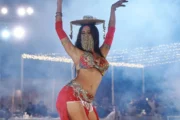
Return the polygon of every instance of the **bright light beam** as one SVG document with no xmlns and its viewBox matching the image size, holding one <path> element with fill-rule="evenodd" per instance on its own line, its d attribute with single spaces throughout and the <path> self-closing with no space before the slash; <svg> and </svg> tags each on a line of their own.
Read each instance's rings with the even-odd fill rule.
<svg viewBox="0 0 180 120">
<path fill-rule="evenodd" d="M 2 38 L 4 39 L 8 39 L 10 36 L 10 32 L 7 30 L 3 30 L 1 33 Z"/>
<path fill-rule="evenodd" d="M 24 38 L 25 34 L 25 32 L 24 28 L 23 28 L 19 26 L 17 27 L 15 27 L 13 31 L 13 33 L 14 37 L 20 39 Z"/>
<path fill-rule="evenodd" d="M 21 17 L 25 16 L 26 12 L 25 8 L 21 7 L 17 9 L 17 14 Z"/>
<path fill-rule="evenodd" d="M 4 6 L 1 10 L 1 12 L 4 16 L 5 15 L 8 13 L 8 9 L 5 7 Z"/>
<path fill-rule="evenodd" d="M 32 7 L 28 7 L 26 11 L 28 15 L 32 15 L 34 12 L 33 8 Z"/>
</svg>

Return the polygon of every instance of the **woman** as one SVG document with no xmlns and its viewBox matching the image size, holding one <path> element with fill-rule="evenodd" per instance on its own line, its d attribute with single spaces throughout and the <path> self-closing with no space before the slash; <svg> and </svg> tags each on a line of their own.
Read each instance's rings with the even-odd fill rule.
<svg viewBox="0 0 180 120">
<path fill-rule="evenodd" d="M 99 49 L 99 34 L 97 29 L 95 25 L 103 22 L 97 19 L 88 19 L 73 21 L 72 23 L 81 25 L 78 35 L 77 40 L 75 45 L 73 45 L 67 36 L 63 29 L 62 24 L 62 0 L 57 0 L 56 24 L 56 30 L 59 37 L 64 48 L 68 54 L 72 59 L 76 67 L 77 72 L 77 76 L 69 83 L 63 87 L 58 96 L 56 105 L 58 111 L 60 115 L 61 120 L 99 120 L 97 113 L 95 109 L 92 105 L 92 102 L 96 93 L 98 87 L 105 72 L 108 68 L 108 63 L 106 59 L 105 59 L 110 49 L 114 34 L 115 30 L 115 9 L 121 6 L 126 6 L 122 4 L 128 1 L 124 0 L 120 0 L 113 4 L 111 8 L 111 12 L 110 17 L 108 31 L 103 45 Z"/>
</svg>

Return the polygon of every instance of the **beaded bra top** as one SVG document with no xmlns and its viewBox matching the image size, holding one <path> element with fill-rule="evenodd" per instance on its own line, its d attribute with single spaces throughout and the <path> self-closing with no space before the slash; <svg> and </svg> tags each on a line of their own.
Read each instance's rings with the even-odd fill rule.
<svg viewBox="0 0 180 120">
<path fill-rule="evenodd" d="M 95 57 L 92 53 L 88 52 L 84 52 L 84 53 L 80 58 L 79 65 L 77 66 L 76 67 L 77 70 L 81 69 L 96 68 L 102 75 L 103 76 L 108 68 L 109 67 L 109 63 L 108 62 L 105 58 L 101 57 L 100 56 L 95 58 Z"/>
</svg>

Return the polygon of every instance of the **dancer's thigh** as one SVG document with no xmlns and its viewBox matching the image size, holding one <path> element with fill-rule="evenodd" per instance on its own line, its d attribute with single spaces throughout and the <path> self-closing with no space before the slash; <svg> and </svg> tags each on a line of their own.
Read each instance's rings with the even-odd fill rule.
<svg viewBox="0 0 180 120">
<path fill-rule="evenodd" d="M 98 115 L 97 117 L 95 111 L 91 111 L 93 112 L 89 112 L 88 118 L 90 119 L 88 120 L 99 120 L 97 119 Z"/>
<path fill-rule="evenodd" d="M 83 106 L 81 102 L 79 101 L 71 101 L 73 102 L 69 101 L 71 102 L 67 102 L 67 108 L 68 114 L 71 120 L 88 120 L 88 118 L 85 111 Z"/>
</svg>

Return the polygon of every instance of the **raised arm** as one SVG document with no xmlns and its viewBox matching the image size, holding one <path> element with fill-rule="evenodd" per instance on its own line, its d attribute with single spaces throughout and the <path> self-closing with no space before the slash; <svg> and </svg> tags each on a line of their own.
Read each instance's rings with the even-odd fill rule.
<svg viewBox="0 0 180 120">
<path fill-rule="evenodd" d="M 78 50 L 72 43 L 69 39 L 67 35 L 66 34 L 63 29 L 62 14 L 62 0 L 57 0 L 57 6 L 56 17 L 56 21 L 55 25 L 56 31 L 58 35 L 59 39 L 60 39 L 63 46 L 68 54 L 73 60 L 75 62 L 76 62 L 78 58 L 77 59 Z"/>
<path fill-rule="evenodd" d="M 123 6 L 123 7 L 126 6 L 122 4 L 128 1 L 126 0 L 120 0 L 116 2 L 117 3 L 112 4 L 111 9 L 109 23 L 108 27 L 108 31 L 105 38 L 104 42 L 100 48 L 102 53 L 104 56 L 105 57 L 106 57 L 109 51 L 114 37 L 115 27 L 116 22 L 116 18 L 115 14 L 116 8 Z"/>
</svg>

